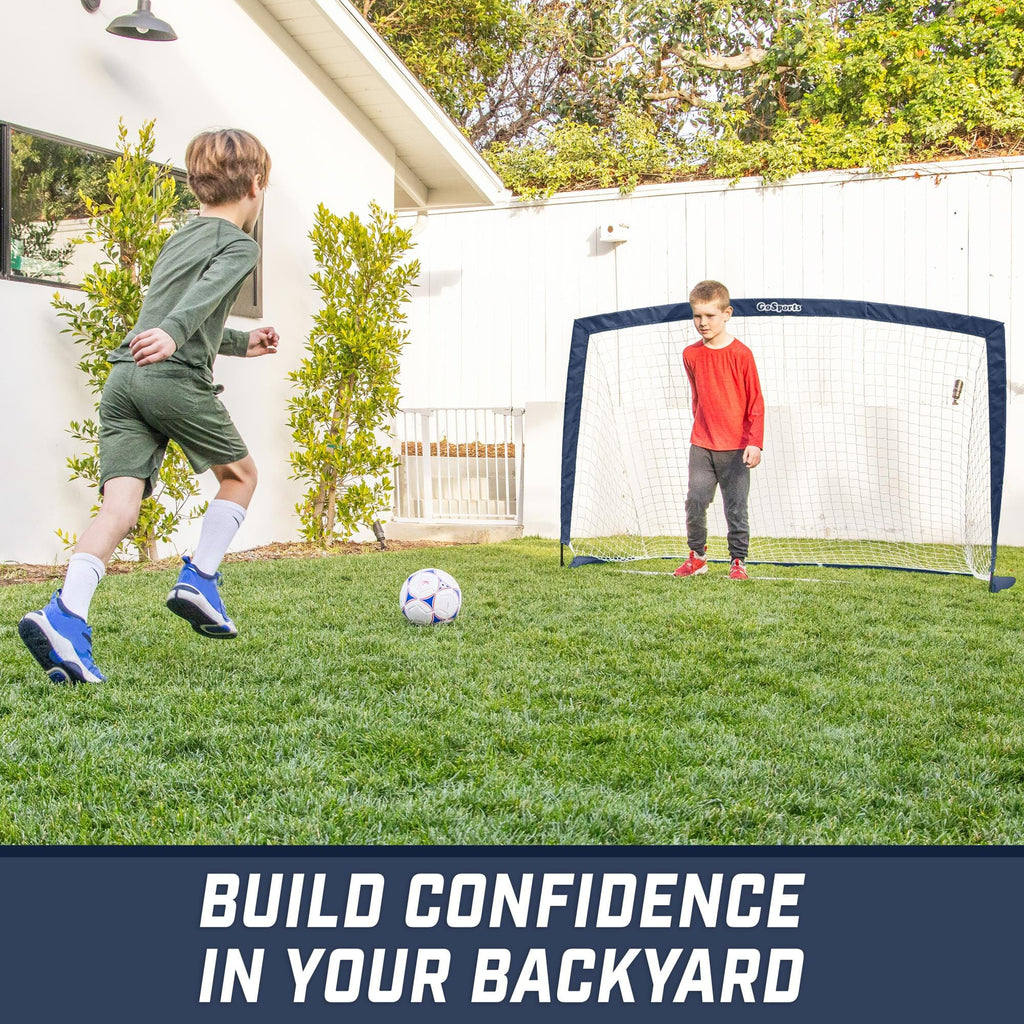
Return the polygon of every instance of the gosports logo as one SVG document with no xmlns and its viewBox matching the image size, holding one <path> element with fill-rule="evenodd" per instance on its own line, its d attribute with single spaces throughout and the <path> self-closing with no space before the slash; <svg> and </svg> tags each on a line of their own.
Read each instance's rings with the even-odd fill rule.
<svg viewBox="0 0 1024 1024">
<path fill-rule="evenodd" d="M 787 304 L 772 301 L 774 302 L 758 302 L 756 306 L 757 311 L 778 313 L 781 312 L 802 312 L 802 305 L 797 303 Z"/>
</svg>

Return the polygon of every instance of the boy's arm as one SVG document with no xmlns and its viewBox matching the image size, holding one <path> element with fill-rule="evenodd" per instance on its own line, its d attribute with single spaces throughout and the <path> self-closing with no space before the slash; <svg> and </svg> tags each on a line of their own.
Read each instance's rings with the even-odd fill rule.
<svg viewBox="0 0 1024 1024">
<path fill-rule="evenodd" d="M 219 355 L 243 357 L 247 354 L 250 332 L 229 328 L 224 328 L 221 344 L 218 351 Z"/>
<path fill-rule="evenodd" d="M 755 361 L 751 354 L 744 369 L 744 378 L 746 394 L 745 423 L 745 432 L 747 440 L 747 447 L 755 447 L 757 451 L 757 461 L 747 464 L 756 465 L 760 459 L 760 452 L 763 447 L 765 408 L 764 402 Z"/>
<path fill-rule="evenodd" d="M 275 328 L 268 326 L 255 329 L 249 332 L 226 328 L 218 354 L 241 357 L 252 357 L 276 353 L 279 340 L 279 335 Z"/>
<path fill-rule="evenodd" d="M 689 381 L 691 394 L 691 413 L 696 416 L 697 409 L 697 387 L 694 372 L 685 350 L 683 351 L 683 358 L 684 368 Z"/>
</svg>

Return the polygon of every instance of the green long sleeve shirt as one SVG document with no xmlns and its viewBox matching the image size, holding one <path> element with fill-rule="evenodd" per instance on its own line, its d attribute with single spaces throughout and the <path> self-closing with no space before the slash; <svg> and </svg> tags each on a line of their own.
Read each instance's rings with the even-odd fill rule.
<svg viewBox="0 0 1024 1024">
<path fill-rule="evenodd" d="M 158 256 L 136 325 L 109 357 L 111 362 L 132 361 L 129 344 L 136 335 L 151 328 L 161 328 L 173 338 L 178 348 L 167 361 L 205 369 L 210 373 L 217 354 L 246 356 L 249 333 L 225 328 L 225 321 L 246 277 L 258 263 L 260 249 L 254 239 L 229 221 L 218 217 L 196 217 L 169 238 Z"/>
</svg>

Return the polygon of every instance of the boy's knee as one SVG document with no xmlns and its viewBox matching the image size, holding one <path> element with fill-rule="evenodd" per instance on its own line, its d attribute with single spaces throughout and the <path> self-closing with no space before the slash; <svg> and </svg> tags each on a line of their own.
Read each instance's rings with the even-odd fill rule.
<svg viewBox="0 0 1024 1024">
<path fill-rule="evenodd" d="M 254 490 L 258 481 L 258 472 L 255 463 L 250 458 L 238 464 L 239 482 L 250 490 Z"/>
<path fill-rule="evenodd" d="M 110 530 L 118 532 L 123 539 L 137 524 L 141 509 L 142 498 L 140 485 L 137 495 L 133 489 L 130 493 L 125 488 L 117 489 L 109 487 L 105 490 L 97 517 L 107 522 Z"/>
<path fill-rule="evenodd" d="M 220 486 L 218 498 L 234 501 L 246 507 L 255 490 L 258 476 L 255 464 L 250 456 L 236 462 L 222 466 L 212 467 Z"/>
<path fill-rule="evenodd" d="M 128 536 L 136 525 L 138 521 L 140 509 L 121 506 L 101 506 L 97 518 L 102 518 L 107 522 L 109 531 L 122 540 Z"/>
<path fill-rule="evenodd" d="M 254 486 L 257 480 L 257 472 L 256 465 L 250 456 L 240 461 L 220 466 L 214 468 L 215 476 L 222 482 L 229 480 L 241 484 L 250 484 Z"/>
</svg>

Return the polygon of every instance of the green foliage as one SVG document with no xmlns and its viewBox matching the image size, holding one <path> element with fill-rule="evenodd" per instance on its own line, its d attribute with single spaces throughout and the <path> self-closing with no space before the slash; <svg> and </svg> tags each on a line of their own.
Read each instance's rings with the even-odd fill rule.
<svg viewBox="0 0 1024 1024">
<path fill-rule="evenodd" d="M 646 114 L 623 106 L 617 112 L 609 128 L 567 120 L 559 122 L 541 144 L 495 143 L 485 152 L 485 156 L 508 187 L 521 197 L 529 199 L 549 196 L 555 192 L 573 189 L 618 187 L 626 194 L 640 184 L 678 180 L 697 170 L 688 160 L 684 148 L 672 137 L 659 132 L 656 123 Z"/>
<path fill-rule="evenodd" d="M 566 55 L 578 48 L 573 32 L 584 31 L 580 19 L 585 7 L 570 0 L 469 0 L 458 5 L 435 0 L 363 0 L 363 14 L 396 51 L 477 147 L 531 137 L 560 117 L 572 116 L 573 96 L 579 94 L 577 67 Z"/>
<path fill-rule="evenodd" d="M 354 214 L 340 218 L 320 204 L 310 236 L 318 269 L 311 276 L 321 301 L 300 367 L 288 375 L 298 393 L 289 401 L 289 423 L 297 449 L 290 457 L 294 477 L 310 484 L 298 506 L 302 536 L 323 548 L 349 536 L 361 526 L 370 526 L 390 501 L 393 450 L 380 440 L 397 411 L 399 356 L 408 331 L 401 328 L 409 287 L 419 273 L 418 261 L 400 262 L 411 246 L 411 231 L 396 226 L 396 219 L 372 203 L 368 224 Z"/>
<path fill-rule="evenodd" d="M 399 0 L 363 0 L 362 13 L 389 42 L 426 87 L 458 123 L 469 126 L 481 104 L 485 104 L 488 86 L 501 72 L 512 54 L 522 48 L 527 22 L 514 0 L 468 0 L 455 4 L 442 0 L 420 0 L 410 3 Z"/>
<path fill-rule="evenodd" d="M 153 120 L 141 126 L 137 143 L 129 143 L 126 125 L 119 121 L 118 138 L 119 157 L 109 167 L 105 201 L 81 195 L 91 225 L 79 242 L 100 243 L 104 258 L 84 276 L 82 287 L 88 301 L 76 304 L 57 292 L 51 303 L 68 325 L 63 331 L 82 347 L 78 365 L 86 377 L 87 387 L 98 399 L 110 370 L 108 355 L 135 326 L 155 261 L 167 237 L 179 204 L 177 185 L 168 168 L 150 161 L 155 145 Z M 205 504 L 187 508 L 200 494 L 196 479 L 181 449 L 171 442 L 153 496 L 144 500 L 138 524 L 125 542 L 144 560 L 158 557 L 157 544 L 171 539 L 183 521 L 203 515 Z M 68 459 L 72 479 L 81 479 L 98 489 L 99 479 L 98 424 L 95 417 L 70 422 L 69 432 L 86 450 Z M 74 535 L 57 531 L 67 547 L 75 543 Z"/>
<path fill-rule="evenodd" d="M 628 188 L 639 181 L 690 176 L 733 178 L 751 173 L 774 181 L 802 171 L 862 167 L 881 172 L 900 162 L 969 154 L 1019 152 L 1024 145 L 1024 4 L 986 0 L 943 0 L 920 5 L 904 0 L 814 0 L 789 6 L 769 0 L 701 0 L 686 4 L 657 0 L 536 0 L 506 0 L 500 5 L 507 31 L 486 76 L 467 69 L 483 92 L 475 110 L 448 101 L 445 91 L 434 93 L 515 192 L 528 197 L 603 183 Z M 646 119 L 663 157 L 654 159 L 655 172 L 633 150 L 636 133 L 616 127 L 622 108 Z M 409 0 L 400 6 L 407 21 L 429 5 L 428 0 Z M 422 53 L 412 65 L 434 89 L 428 59 Z M 458 44 L 472 49 L 476 28 L 467 24 Z M 430 50 L 437 45 L 428 34 L 420 44 Z"/>
<path fill-rule="evenodd" d="M 842 129 L 864 142 L 862 156 L 880 132 L 887 138 L 890 161 L 954 153 L 964 154 L 1002 144 L 1019 147 L 1024 136 L 1024 91 L 1020 88 L 1024 60 L 1024 6 L 1018 3 L 996 4 L 975 0 L 924 7 L 899 0 L 843 25 L 840 34 L 826 43 L 806 64 L 808 88 L 795 114 L 803 127 L 817 126 L 827 136 L 836 137 Z"/>
<path fill-rule="evenodd" d="M 763 65 L 775 93 L 761 102 L 756 122 L 747 118 L 708 117 L 706 132 L 695 141 L 695 158 L 704 161 L 709 174 L 726 177 L 757 173 L 772 181 L 803 171 L 857 167 L 883 172 L 899 162 L 991 151 L 1014 151 L 1024 143 L 1024 91 L 1019 87 L 1024 60 L 1024 8 L 1019 4 L 995 5 L 974 0 L 923 6 L 899 0 L 885 5 L 866 3 L 844 5 L 843 17 L 831 23 L 824 17 L 780 24 Z"/>
</svg>

